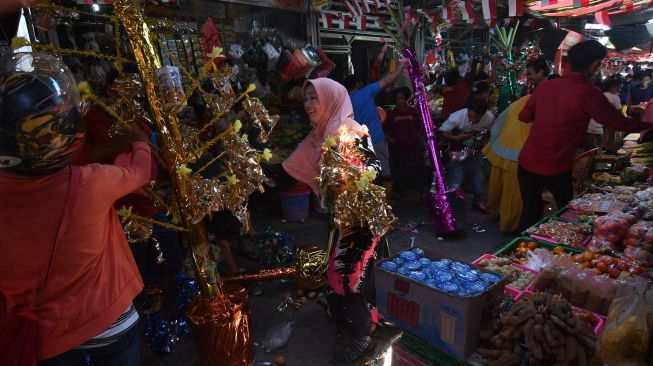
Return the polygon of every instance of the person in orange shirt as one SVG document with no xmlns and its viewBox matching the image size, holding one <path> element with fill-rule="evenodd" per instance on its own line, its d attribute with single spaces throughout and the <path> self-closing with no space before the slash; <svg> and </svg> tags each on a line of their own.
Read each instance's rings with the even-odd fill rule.
<svg viewBox="0 0 653 366">
<path fill-rule="evenodd" d="M 38 330 L 35 357 L 40 365 L 81 365 L 87 353 L 95 365 L 140 365 L 138 329 L 134 326 L 139 318 L 131 302 L 142 289 L 143 284 L 113 205 L 117 199 L 137 189 L 150 179 L 151 154 L 145 133 L 137 132 L 130 153 L 117 156 L 117 165 L 92 164 L 84 166 L 71 165 L 83 146 L 84 132 L 81 109 L 74 79 L 65 66 L 52 56 L 34 54 L 26 57 L 12 56 L 1 65 L 12 65 L 10 69 L 0 75 L 0 208 L 0 292 L 0 324 L 31 308 L 41 321 Z M 12 351 L 11 345 L 0 341 L 0 364 L 5 364 L 7 355 Z M 25 67 L 26 63 L 33 63 L 33 67 Z"/>
</svg>

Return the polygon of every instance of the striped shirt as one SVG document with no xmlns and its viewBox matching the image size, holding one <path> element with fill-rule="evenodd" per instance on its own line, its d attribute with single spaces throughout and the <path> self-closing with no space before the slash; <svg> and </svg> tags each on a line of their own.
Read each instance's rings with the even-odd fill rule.
<svg viewBox="0 0 653 366">
<path fill-rule="evenodd" d="M 101 333 L 76 348 L 79 349 L 84 349 L 104 347 L 113 343 L 118 340 L 136 324 L 139 318 L 138 314 L 133 305 L 131 303 L 128 308 L 121 315 L 111 326 Z"/>
</svg>

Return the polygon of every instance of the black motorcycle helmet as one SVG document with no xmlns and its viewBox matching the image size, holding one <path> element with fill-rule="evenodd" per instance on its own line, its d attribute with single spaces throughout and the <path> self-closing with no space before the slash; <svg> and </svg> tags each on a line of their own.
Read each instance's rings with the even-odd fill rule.
<svg viewBox="0 0 653 366">
<path fill-rule="evenodd" d="M 55 56 L 35 53 L 10 54 L 0 59 L 0 169 L 23 175 L 45 175 L 53 173 L 73 162 L 84 144 L 84 126 L 81 118 L 82 106 L 73 76 L 65 65 Z"/>
</svg>

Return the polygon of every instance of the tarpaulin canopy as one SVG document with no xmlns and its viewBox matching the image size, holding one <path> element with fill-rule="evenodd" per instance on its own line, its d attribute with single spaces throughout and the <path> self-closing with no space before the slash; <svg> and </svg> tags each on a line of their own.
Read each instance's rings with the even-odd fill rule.
<svg viewBox="0 0 653 366">
<path fill-rule="evenodd" d="M 653 24 L 647 23 L 643 24 L 624 26 L 614 27 L 611 29 L 606 31 L 605 33 L 610 39 L 610 41 L 614 46 L 617 51 L 631 48 L 646 43 L 650 43 L 653 39 Z"/>
</svg>

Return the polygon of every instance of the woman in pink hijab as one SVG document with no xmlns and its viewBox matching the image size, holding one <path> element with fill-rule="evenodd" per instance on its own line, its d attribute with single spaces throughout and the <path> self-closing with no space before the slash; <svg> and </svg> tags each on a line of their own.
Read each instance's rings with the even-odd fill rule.
<svg viewBox="0 0 653 366">
<path fill-rule="evenodd" d="M 338 335 L 347 330 L 354 339 L 333 357 L 340 363 L 349 363 L 373 352 L 374 348 L 370 335 L 371 327 L 371 318 L 367 300 L 362 290 L 366 280 L 366 270 L 370 265 L 378 239 L 365 227 L 349 227 L 340 229 L 339 237 L 329 261 L 329 266 L 327 275 L 329 292 L 328 297 L 329 308 L 338 330 Z M 324 78 L 305 81 L 304 87 L 304 107 L 314 127 L 289 158 L 283 162 L 283 172 L 273 176 L 279 188 L 289 187 L 298 181 L 308 185 L 319 197 L 321 193 L 320 184 L 316 178 L 320 175 L 320 163 L 323 155 L 322 144 L 328 136 L 337 134 L 340 126 L 345 125 L 351 130 L 359 132 L 358 146 L 367 158 L 365 165 L 373 168 L 380 172 L 380 163 L 375 157 L 371 142 L 364 128 L 353 119 L 353 108 L 346 89 L 334 80 Z M 332 194 L 342 193 L 344 186 L 332 181 Z"/>
</svg>

